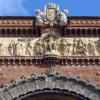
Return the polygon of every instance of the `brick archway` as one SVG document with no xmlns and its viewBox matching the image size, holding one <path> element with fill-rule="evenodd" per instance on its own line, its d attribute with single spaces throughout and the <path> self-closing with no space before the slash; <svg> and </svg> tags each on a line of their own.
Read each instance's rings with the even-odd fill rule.
<svg viewBox="0 0 100 100">
<path fill-rule="evenodd" d="M 86 100 L 100 100 L 100 90 L 96 89 L 97 88 L 87 83 L 75 78 L 69 77 L 62 75 L 59 74 L 55 72 L 49 71 L 51 72 L 46 73 L 36 74 L 34 74 L 30 76 L 22 77 L 21 79 L 14 81 L 10 82 L 12 83 L 6 86 L 2 86 L 4 87 L 0 88 L 1 92 L 0 93 L 0 100 L 18 100 L 16 99 L 21 100 L 18 98 L 23 98 L 28 96 L 29 95 L 33 95 L 37 93 L 42 93 L 46 91 L 47 93 L 47 90 L 49 94 L 51 92 L 55 93 L 55 92 L 59 93 L 63 93 L 70 94 L 70 97 L 74 95 L 75 99 L 77 96 L 81 98 L 86 98 Z M 81 99 L 79 100 L 83 100 L 85 99 Z"/>
</svg>

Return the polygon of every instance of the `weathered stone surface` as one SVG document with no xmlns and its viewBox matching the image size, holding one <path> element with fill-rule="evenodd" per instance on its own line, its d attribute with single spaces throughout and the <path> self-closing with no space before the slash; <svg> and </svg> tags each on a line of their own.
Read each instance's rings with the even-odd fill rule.
<svg viewBox="0 0 100 100">
<path fill-rule="evenodd" d="M 2 91 L 0 93 L 4 95 L 1 95 L 2 100 L 11 100 L 15 98 L 19 98 L 22 95 L 27 95 L 27 93 L 34 92 L 37 90 L 40 90 L 47 89 L 47 88 L 52 90 L 56 88 L 57 89 L 63 90 L 63 89 L 67 91 L 72 91 L 78 94 L 80 94 L 92 100 L 100 100 L 100 90 L 93 86 L 88 83 L 82 81 L 76 78 L 70 77 L 64 76 L 66 75 L 61 75 L 55 72 L 47 72 L 49 73 L 37 74 L 35 75 L 29 78 L 29 76 L 27 79 L 27 77 L 23 79 L 20 80 L 20 82 L 16 81 L 17 83 L 16 85 L 16 82 L 14 87 L 14 84 L 9 85 L 9 86 Z M 3 99 L 6 97 L 8 99 Z"/>
</svg>

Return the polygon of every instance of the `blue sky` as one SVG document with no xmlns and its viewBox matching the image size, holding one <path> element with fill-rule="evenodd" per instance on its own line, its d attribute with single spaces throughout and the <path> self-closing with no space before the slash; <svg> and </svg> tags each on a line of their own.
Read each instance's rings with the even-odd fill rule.
<svg viewBox="0 0 100 100">
<path fill-rule="evenodd" d="M 47 4 L 52 2 L 57 4 L 58 5 L 59 5 L 61 10 L 65 8 L 67 8 L 69 10 L 69 14 L 67 15 L 72 16 L 100 16 L 100 0 L 0 0 L 0 16 L 33 16 L 35 15 L 34 10 L 38 8 L 42 9 L 43 10 L 44 5 L 48 5 Z"/>
</svg>

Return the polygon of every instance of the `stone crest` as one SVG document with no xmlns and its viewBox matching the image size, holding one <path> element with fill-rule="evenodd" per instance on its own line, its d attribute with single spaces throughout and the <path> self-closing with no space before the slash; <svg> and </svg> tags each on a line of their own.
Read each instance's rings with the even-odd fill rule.
<svg viewBox="0 0 100 100">
<path fill-rule="evenodd" d="M 51 21 L 55 20 L 55 19 L 57 16 L 56 5 L 54 4 L 50 5 L 52 4 L 49 4 L 47 10 L 45 7 L 47 20 Z"/>
<path fill-rule="evenodd" d="M 67 24 L 67 19 L 68 21 L 67 17 L 68 11 L 69 10 L 65 9 L 62 11 L 59 10 L 59 6 L 58 6 L 54 3 L 49 3 L 47 7 L 46 5 L 44 8 L 44 12 L 43 12 L 39 9 L 38 9 L 34 12 L 36 12 L 36 25 L 38 26 L 42 25 L 46 25 L 50 24 L 48 25 L 53 26 L 55 24 L 60 24 L 58 23 L 65 25 Z"/>
</svg>

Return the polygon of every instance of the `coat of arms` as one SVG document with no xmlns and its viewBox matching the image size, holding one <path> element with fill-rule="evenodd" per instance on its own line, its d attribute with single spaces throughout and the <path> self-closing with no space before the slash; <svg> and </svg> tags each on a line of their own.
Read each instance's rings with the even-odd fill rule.
<svg viewBox="0 0 100 100">
<path fill-rule="evenodd" d="M 49 9 L 47 9 L 46 14 L 47 20 L 51 21 L 55 20 L 56 16 L 57 18 L 57 13 L 55 9 L 53 8 Z"/>
<path fill-rule="evenodd" d="M 66 16 L 68 12 L 69 11 L 65 9 L 62 11 L 59 10 L 59 6 L 55 6 L 57 5 L 53 3 L 51 3 L 47 6 L 45 6 L 44 11 L 43 13 L 41 10 L 37 9 L 36 12 L 36 22 L 40 24 L 41 25 L 42 24 L 43 26 L 44 23 L 51 24 L 53 23 L 54 25 L 55 22 L 60 23 L 58 22 L 65 24 L 67 24 L 67 16 Z"/>
</svg>

